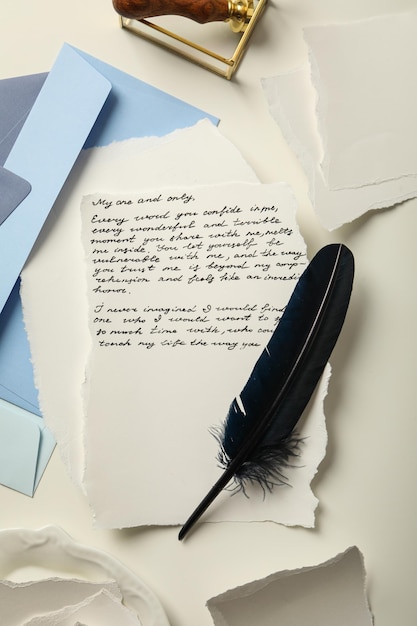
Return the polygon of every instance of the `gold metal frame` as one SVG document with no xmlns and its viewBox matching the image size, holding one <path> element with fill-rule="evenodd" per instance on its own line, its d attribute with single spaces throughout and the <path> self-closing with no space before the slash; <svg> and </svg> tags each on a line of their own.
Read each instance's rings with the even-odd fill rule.
<svg viewBox="0 0 417 626">
<path fill-rule="evenodd" d="M 249 39 L 265 7 L 267 0 L 259 0 L 243 31 L 237 35 L 235 30 L 231 23 L 231 27 L 235 32 L 232 36 L 239 36 L 239 41 L 231 57 L 227 58 L 209 49 L 189 40 L 146 19 L 136 20 L 120 16 L 120 24 L 122 28 L 134 34 L 160 46 L 179 56 L 184 58 L 218 75 L 230 80 L 235 72 L 247 48 Z M 173 43 L 168 43 L 171 40 L 201 54 L 202 58 L 178 47 Z M 155 30 L 159 35 L 168 39 L 168 42 L 151 33 Z M 218 63 L 218 67 L 204 58 L 208 57 Z"/>
</svg>

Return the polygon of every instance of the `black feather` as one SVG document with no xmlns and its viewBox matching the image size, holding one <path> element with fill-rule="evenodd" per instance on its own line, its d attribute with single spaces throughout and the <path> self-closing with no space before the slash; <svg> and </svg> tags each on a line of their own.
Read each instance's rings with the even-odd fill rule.
<svg viewBox="0 0 417 626">
<path fill-rule="evenodd" d="M 283 470 L 299 452 L 300 438 L 295 431 L 295 427 L 316 387 L 333 349 L 343 325 L 350 299 L 354 273 L 354 262 L 352 252 L 342 244 L 330 244 L 319 251 L 304 271 L 267 346 L 262 353 L 239 397 L 233 400 L 221 431 L 216 433 L 220 443 L 219 459 L 225 469 L 222 475 L 181 529 L 179 539 L 183 538 L 222 489 L 234 478 L 237 487 L 244 489 L 246 482 L 259 482 L 264 489 L 271 490 L 276 483 L 281 484 L 287 482 Z"/>
</svg>

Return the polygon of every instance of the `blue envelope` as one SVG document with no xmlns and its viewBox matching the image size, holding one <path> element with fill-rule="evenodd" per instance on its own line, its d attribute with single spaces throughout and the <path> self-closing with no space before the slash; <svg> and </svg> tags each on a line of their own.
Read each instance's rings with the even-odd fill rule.
<svg viewBox="0 0 417 626">
<path fill-rule="evenodd" d="M 47 73 L 11 78 L 0 80 L 0 166 L 4 164 L 12 148 L 47 77 Z"/>
<path fill-rule="evenodd" d="M 7 301 L 0 318 L 0 398 L 23 409 L 41 417 L 38 399 L 38 393 L 34 384 L 34 375 L 29 344 L 24 325 L 22 308 L 19 295 L 20 279 L 15 285 Z M 1 454 L 0 456 L 0 468 L 1 466 Z"/>
<path fill-rule="evenodd" d="M 193 125 L 203 118 L 207 118 L 217 125 L 218 119 L 139 80 L 65 43 L 56 62 L 44 84 L 20 133 L 16 138 L 5 161 L 5 167 L 31 184 L 32 190 L 10 214 L 0 226 L 0 349 L 0 397 L 9 401 L 0 405 L 0 482 L 27 494 L 23 478 L 11 483 L 10 458 L 2 453 L 1 443 L 6 448 L 8 439 L 20 432 L 22 436 L 22 451 L 28 449 L 29 432 L 38 434 L 33 426 L 35 417 L 41 420 L 30 357 L 30 351 L 24 327 L 22 310 L 16 280 L 49 211 L 82 147 L 104 146 L 114 141 L 135 137 L 162 136 L 175 130 Z M 38 444 L 38 462 L 45 467 L 50 455 L 42 454 L 42 441 L 47 439 L 46 431 L 38 423 L 39 445 L 33 433 L 33 451 Z M 34 491 L 42 473 L 33 461 L 36 455 L 32 453 L 31 462 L 27 461 L 27 473 L 33 477 Z M 74 131 L 70 123 L 74 116 L 85 134 L 83 141 L 77 148 L 73 140 Z M 99 115 L 91 123 L 93 105 L 88 98 L 94 96 L 101 102 Z M 17 429 L 16 406 L 24 413 L 19 416 L 19 429 Z M 25 412 L 32 417 L 26 419 L 27 428 L 23 428 Z M 90 123 L 82 121 L 88 112 Z M 36 158 L 34 152 L 34 145 L 39 151 Z M 16 470 L 16 475 L 23 476 L 22 472 Z M 51 118 L 53 122 L 50 128 L 48 122 Z M 32 164 L 35 157 L 38 164 Z"/>
<path fill-rule="evenodd" d="M 47 77 L 47 73 L 38 74 L 0 80 L 0 226 L 30 192 L 31 186 L 29 182 L 3 167 L 8 156 Z M 18 285 L 16 282 L 0 317 L 0 398 L 19 406 L 23 409 L 34 413 L 40 417 L 37 395 L 33 382 L 33 372 L 30 360 L 30 351 L 23 324 L 22 313 L 16 305 L 19 299 Z"/>
<path fill-rule="evenodd" d="M 111 89 L 110 83 L 70 49 L 61 51 L 51 72 L 46 76 L 3 83 L 3 110 L 14 106 L 16 115 L 2 115 L 1 153 L 7 156 L 2 164 L 2 182 L 11 187 L 2 188 L 3 216 L 0 226 L 0 387 L 2 399 L 0 406 L 0 482 L 27 495 L 33 495 L 56 443 L 40 417 L 30 360 L 30 353 L 26 335 L 16 281 L 49 212 L 85 142 Z M 30 82 L 29 93 L 24 89 Z M 15 86 L 20 93 L 17 98 Z M 7 108 L 7 97 L 11 102 Z"/>
<path fill-rule="evenodd" d="M 39 94 L 6 159 L 4 167 L 29 182 L 32 188 L 27 196 L 0 226 L 0 311 L 2 310 L 51 208 L 84 144 L 111 89 L 110 83 L 67 45 L 61 51 Z"/>
</svg>

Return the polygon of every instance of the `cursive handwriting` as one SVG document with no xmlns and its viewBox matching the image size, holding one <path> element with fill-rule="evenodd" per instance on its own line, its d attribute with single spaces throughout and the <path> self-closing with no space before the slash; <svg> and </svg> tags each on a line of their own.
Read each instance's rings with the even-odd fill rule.
<svg viewBox="0 0 417 626">
<path fill-rule="evenodd" d="M 259 349 L 278 322 L 283 310 L 281 298 L 296 281 L 306 265 L 304 243 L 289 221 L 287 207 L 282 208 L 269 189 L 255 185 L 258 197 L 254 203 L 252 194 L 239 193 L 240 186 L 224 186 L 225 195 L 211 193 L 211 188 L 201 188 L 124 196 L 94 195 L 84 199 L 82 210 L 83 220 L 83 240 L 87 257 L 88 289 L 91 313 L 90 326 L 96 344 L 101 348 L 144 349 L 221 349 L 229 351 Z"/>
</svg>

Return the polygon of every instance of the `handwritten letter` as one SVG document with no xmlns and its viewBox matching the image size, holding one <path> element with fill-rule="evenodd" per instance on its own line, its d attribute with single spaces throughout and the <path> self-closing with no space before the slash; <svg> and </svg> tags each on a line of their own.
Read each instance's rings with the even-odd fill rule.
<svg viewBox="0 0 417 626">
<path fill-rule="evenodd" d="M 82 206 L 83 236 L 86 258 L 92 351 L 87 375 L 86 412 L 86 488 L 99 525 L 110 527 L 181 523 L 220 472 L 215 461 L 217 444 L 207 430 L 222 421 L 232 400 L 240 390 L 279 319 L 298 278 L 306 266 L 305 246 L 296 226 L 294 201 L 287 185 L 242 184 L 155 190 L 126 195 L 95 194 L 84 198 Z M 223 507 L 219 517 L 226 511 L 241 515 L 236 497 L 233 508 Z M 242 517 L 256 515 L 252 504 Z"/>
</svg>

